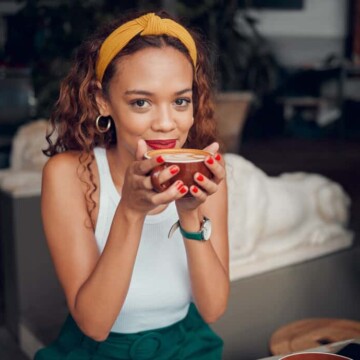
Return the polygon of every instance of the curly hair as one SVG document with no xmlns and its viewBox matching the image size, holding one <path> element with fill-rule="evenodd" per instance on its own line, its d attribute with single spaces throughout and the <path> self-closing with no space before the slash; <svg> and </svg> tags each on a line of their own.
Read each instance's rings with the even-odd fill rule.
<svg viewBox="0 0 360 360">
<path fill-rule="evenodd" d="M 66 151 L 78 151 L 80 155 L 78 173 L 81 180 L 87 184 L 87 201 L 89 205 L 88 209 L 89 215 L 96 206 L 92 196 L 97 188 L 91 172 L 91 165 L 94 160 L 93 148 L 97 146 L 108 148 L 116 143 L 116 134 L 113 124 L 107 133 L 99 133 L 95 125 L 95 120 L 99 113 L 95 95 L 99 91 L 95 70 L 99 51 L 102 44 L 109 34 L 126 22 L 142 15 L 138 13 L 125 16 L 103 27 L 80 46 L 76 54 L 74 64 L 60 86 L 60 94 L 50 118 L 50 129 L 46 137 L 49 145 L 44 151 L 44 155 L 51 156 Z M 217 136 L 216 124 L 214 116 L 214 104 L 213 100 L 214 76 L 209 54 L 209 50 L 203 37 L 198 33 L 188 29 L 196 44 L 198 58 L 196 67 L 194 71 L 193 94 L 194 114 L 194 123 L 190 130 L 184 147 L 193 148 L 203 148 L 216 140 Z M 108 96 L 109 84 L 115 73 L 117 63 L 123 57 L 149 47 L 162 48 L 168 46 L 175 48 L 182 53 L 192 62 L 187 48 L 176 38 L 165 35 L 156 36 L 152 35 L 144 36 L 137 35 L 118 53 L 106 69 L 102 82 L 102 90 L 105 96 Z M 171 18 L 165 11 L 155 13 L 162 18 Z"/>
</svg>

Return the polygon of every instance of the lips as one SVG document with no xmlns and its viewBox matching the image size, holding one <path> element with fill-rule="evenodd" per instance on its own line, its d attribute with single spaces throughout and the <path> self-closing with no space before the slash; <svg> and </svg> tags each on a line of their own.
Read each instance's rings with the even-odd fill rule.
<svg viewBox="0 0 360 360">
<path fill-rule="evenodd" d="M 170 139 L 168 140 L 146 140 L 147 145 L 151 148 L 155 150 L 159 149 L 163 149 L 174 148 L 176 145 L 176 140 L 174 139 Z"/>
</svg>

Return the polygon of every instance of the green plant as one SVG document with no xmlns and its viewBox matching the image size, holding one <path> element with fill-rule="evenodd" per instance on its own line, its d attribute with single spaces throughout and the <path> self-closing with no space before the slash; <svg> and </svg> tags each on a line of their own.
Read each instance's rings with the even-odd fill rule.
<svg viewBox="0 0 360 360">
<path fill-rule="evenodd" d="M 190 0 L 176 0 L 176 9 L 178 16 L 190 19 L 190 25 L 203 31 L 215 48 L 213 52 L 213 59 L 218 69 L 218 84 L 219 90 L 252 90 L 259 98 L 276 87 L 277 63 L 270 50 L 266 39 L 257 31 L 256 20 L 250 16 L 246 8 L 240 8 L 237 0 L 205 0 L 198 2 Z"/>
<path fill-rule="evenodd" d="M 238 33 L 234 24 L 234 14 L 237 5 L 235 0 L 224 1 L 214 0 L 207 0 L 196 2 L 189 0 L 178 0 L 176 4 L 176 11 L 179 16 L 188 19 L 191 25 L 204 33 L 212 47 L 212 60 L 219 66 L 219 87 L 223 89 L 232 88 L 239 84 L 239 79 L 234 79 L 230 74 L 239 74 L 238 69 L 239 65 L 237 61 L 233 61 L 228 55 L 229 51 L 237 42 Z"/>
<path fill-rule="evenodd" d="M 5 61 L 10 66 L 25 66 L 31 68 L 35 92 L 38 103 L 38 116 L 49 116 L 52 107 L 58 96 L 59 83 L 68 71 L 75 51 L 79 44 L 102 23 L 114 19 L 117 14 L 133 9 L 146 10 L 160 6 L 160 0 L 147 1 L 141 0 L 114 1 L 108 0 L 60 0 L 56 1 L 36 0 L 27 0 L 19 12 L 7 18 L 8 26 L 8 37 L 5 50 Z"/>
</svg>

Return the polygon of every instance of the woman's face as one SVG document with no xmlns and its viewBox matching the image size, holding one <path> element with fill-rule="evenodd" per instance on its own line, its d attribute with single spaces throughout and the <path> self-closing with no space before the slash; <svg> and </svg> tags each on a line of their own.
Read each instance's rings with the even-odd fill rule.
<svg viewBox="0 0 360 360">
<path fill-rule="evenodd" d="M 189 130 L 193 124 L 193 104 L 192 100 L 193 70 L 191 63 L 182 53 L 171 47 L 163 48 L 147 48 L 122 58 L 117 65 L 117 70 L 109 85 L 109 95 L 100 107 L 102 116 L 110 115 L 114 120 L 116 129 L 118 148 L 134 156 L 138 140 L 144 138 L 149 149 L 172 148 L 179 148 L 183 146 L 187 138 Z"/>
</svg>

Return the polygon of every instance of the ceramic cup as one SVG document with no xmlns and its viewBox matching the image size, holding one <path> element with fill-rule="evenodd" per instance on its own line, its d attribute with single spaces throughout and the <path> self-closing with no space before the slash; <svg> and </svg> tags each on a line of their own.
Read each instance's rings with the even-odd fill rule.
<svg viewBox="0 0 360 360">
<path fill-rule="evenodd" d="M 312 352 L 304 352 L 302 353 L 298 353 L 287 355 L 283 357 L 282 357 L 278 360 L 351 360 L 350 358 L 335 354 L 330 353 Z"/>
<path fill-rule="evenodd" d="M 149 151 L 145 154 L 145 158 L 149 158 L 156 157 L 160 155 L 164 158 L 165 162 L 162 164 L 154 168 L 151 172 L 151 178 L 153 187 L 155 191 L 160 192 L 164 191 L 172 184 L 178 180 L 181 180 L 189 188 L 193 185 L 200 186 L 194 180 L 194 174 L 198 172 L 211 179 L 213 175 L 203 162 L 207 156 L 214 155 L 209 152 L 203 150 L 193 149 L 185 149 L 181 148 L 179 149 L 167 149 L 153 150 Z M 177 174 L 168 181 L 160 184 L 159 177 L 160 172 L 165 168 L 172 166 L 173 165 L 177 165 L 180 170 Z M 183 197 L 192 197 L 190 191 Z"/>
</svg>

